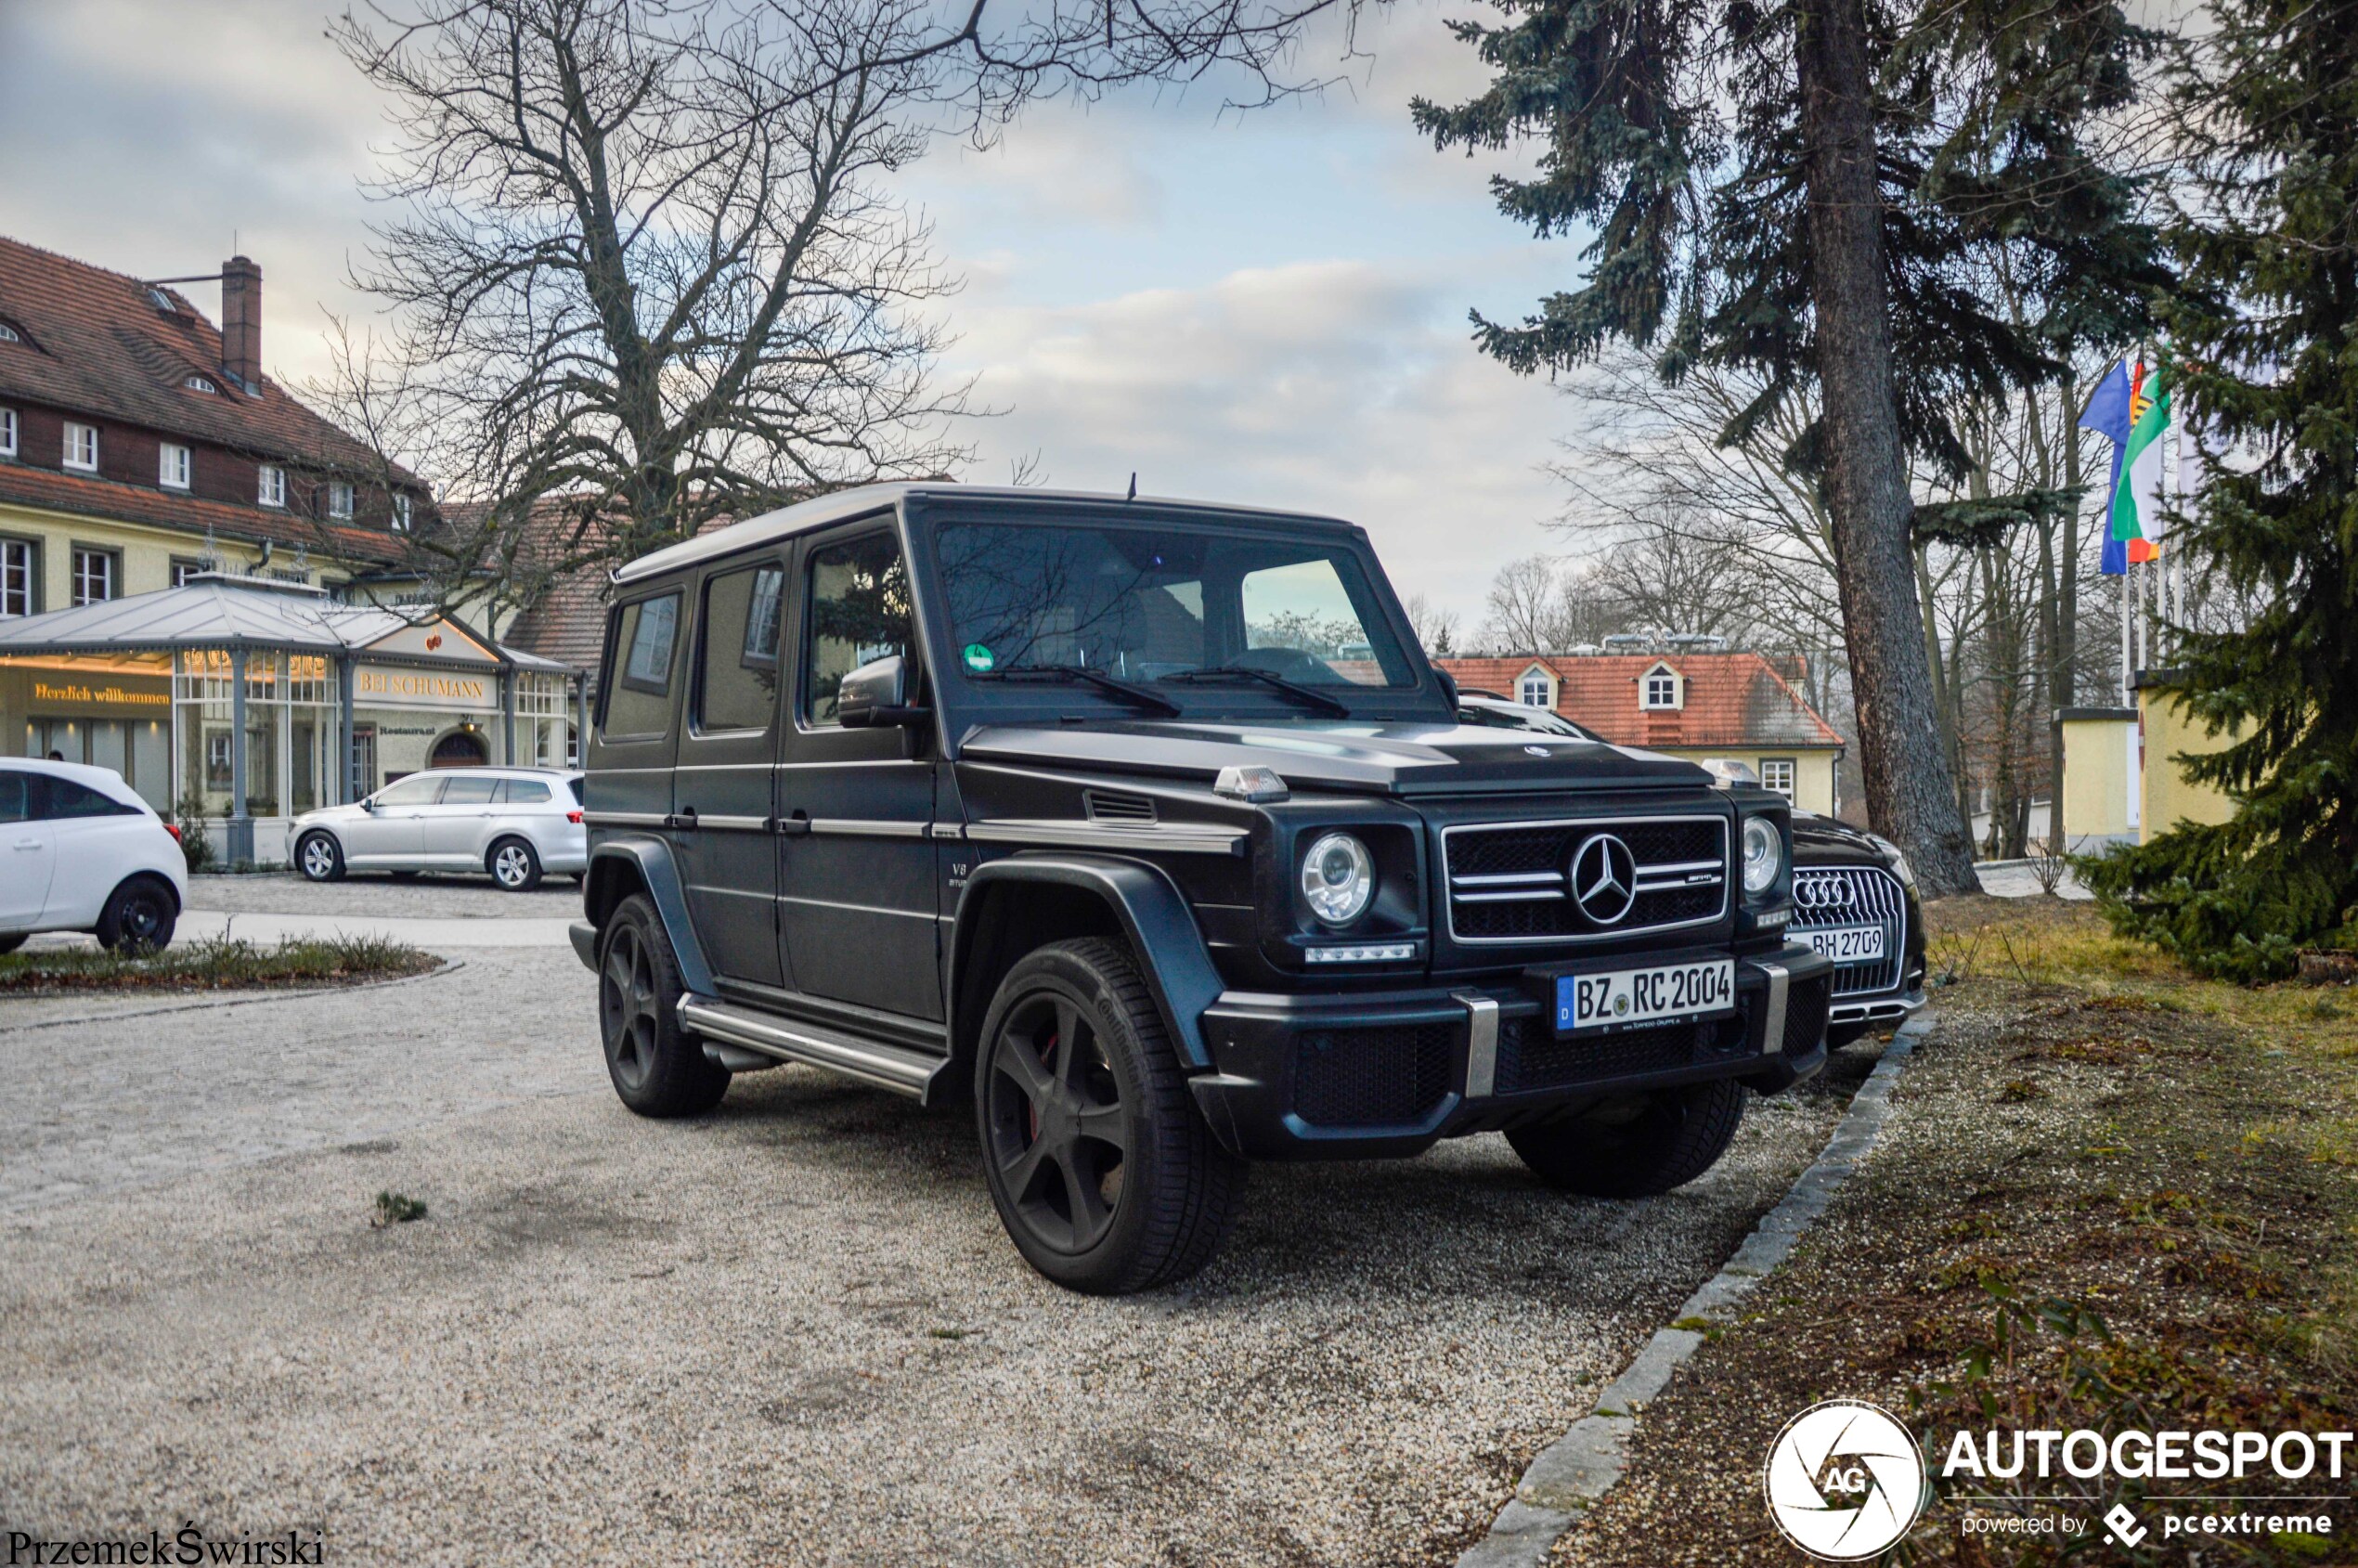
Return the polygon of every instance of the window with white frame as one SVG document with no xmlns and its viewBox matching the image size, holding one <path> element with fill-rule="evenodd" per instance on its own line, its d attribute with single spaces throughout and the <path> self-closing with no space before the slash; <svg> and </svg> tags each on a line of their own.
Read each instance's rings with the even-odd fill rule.
<svg viewBox="0 0 2358 1568">
<path fill-rule="evenodd" d="M 1678 680 L 1675 672 L 1665 666 L 1657 666 L 1644 675 L 1641 689 L 1641 707 L 1648 710 L 1675 709 L 1679 706 Z"/>
<path fill-rule="evenodd" d="M 165 487 L 187 489 L 191 485 L 192 463 L 191 450 L 188 446 L 167 442 L 160 444 L 159 483 Z"/>
<path fill-rule="evenodd" d="M 0 538 L 0 618 L 26 616 L 33 613 L 37 562 L 37 545 L 27 539 Z"/>
<path fill-rule="evenodd" d="M 1795 761 L 1792 758 L 1763 758 L 1760 764 L 1759 771 L 1762 785 L 1783 796 L 1790 801 L 1794 797 Z"/>
<path fill-rule="evenodd" d="M 9 323 L 0 320 L 0 342 L 18 343 L 22 341 L 22 335 Z"/>
<path fill-rule="evenodd" d="M 328 513 L 331 518 L 349 519 L 355 514 L 355 489 L 348 481 L 331 481 L 328 487 Z"/>
<path fill-rule="evenodd" d="M 110 551 L 92 547 L 75 546 L 72 551 L 70 581 L 71 603 L 76 606 L 106 602 L 116 598 L 119 565 L 118 557 Z"/>
<path fill-rule="evenodd" d="M 392 527 L 396 531 L 408 531 L 411 528 L 412 503 L 410 496 L 396 493 L 392 497 L 391 518 Z"/>
<path fill-rule="evenodd" d="M 1552 708 L 1551 682 L 1545 672 L 1535 670 L 1525 674 L 1522 679 L 1519 689 L 1519 700 L 1522 705 L 1542 708 Z"/>
<path fill-rule="evenodd" d="M 62 460 L 64 468 L 84 472 L 95 472 L 98 465 L 98 432 L 96 425 L 69 421 L 63 425 Z"/>
<path fill-rule="evenodd" d="M 220 389 L 211 379 L 201 374 L 190 374 L 184 379 L 184 385 L 187 389 L 201 393 L 217 395 Z"/>
<path fill-rule="evenodd" d="M 12 408 L 0 408 L 0 457 L 14 458 L 19 455 L 19 420 L 17 411 Z"/>
<path fill-rule="evenodd" d="M 285 470 L 278 465 L 263 464 L 258 469 L 258 504 L 273 508 L 284 508 L 287 497 L 287 479 Z"/>
</svg>

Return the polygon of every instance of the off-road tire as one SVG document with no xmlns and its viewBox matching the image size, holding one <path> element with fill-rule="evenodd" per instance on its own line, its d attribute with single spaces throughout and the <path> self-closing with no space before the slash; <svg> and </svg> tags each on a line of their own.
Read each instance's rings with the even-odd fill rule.
<svg viewBox="0 0 2358 1568">
<path fill-rule="evenodd" d="M 141 875 L 128 877 L 108 897 L 94 931 L 102 948 L 123 954 L 159 952 L 169 946 L 179 913 L 177 898 L 170 884 L 156 876 Z"/>
<path fill-rule="evenodd" d="M 689 1117 L 710 1109 L 725 1095 L 732 1075 L 706 1056 L 701 1039 L 680 1029 L 677 1005 L 684 991 L 672 949 L 654 907 L 642 894 L 622 901 L 601 934 L 599 949 L 598 1004 L 602 1049 L 616 1095 L 633 1112 L 652 1118 Z"/>
<path fill-rule="evenodd" d="M 1115 1296 L 1160 1286 L 1191 1276 L 1212 1258 L 1242 1202 L 1245 1164 L 1220 1146 L 1198 1109 L 1152 996 L 1130 951 L 1116 941 L 1090 937 L 1047 945 L 1017 963 L 1002 982 L 983 1023 L 974 1077 L 978 1128 L 991 1194 L 1012 1240 L 1035 1269 L 1060 1286 L 1085 1293 Z M 1009 1192 L 1009 1172 L 1023 1170 L 1031 1146 L 1045 1142 L 1038 1098 L 1015 1066 L 1008 1034 L 1046 1007 L 1059 1021 L 1053 1055 L 1033 1057 L 1061 1082 L 1068 1058 L 1062 1048 L 1060 1004 L 1070 1006 L 1093 1043 L 1089 1111 L 1121 1132 L 1118 1186 L 1101 1232 L 1078 1240 L 1082 1225 L 1069 1219 L 1058 1237 L 1048 1182 L 1073 1181 L 1069 1167 L 1051 1157 L 1030 1161 L 1045 1174 L 1018 1193 Z"/>
<path fill-rule="evenodd" d="M 542 866 L 537 851 L 527 839 L 512 835 L 495 839 L 486 855 L 486 870 L 502 890 L 514 893 L 529 892 L 538 888 L 542 878 Z"/>
<path fill-rule="evenodd" d="M 297 870 L 306 880 L 322 883 L 342 880 L 346 874 L 346 864 L 340 844 L 330 833 L 315 830 L 303 836 L 298 841 L 294 856 Z"/>
<path fill-rule="evenodd" d="M 1700 1176 L 1714 1165 L 1730 1144 L 1743 1116 L 1745 1090 L 1734 1080 L 1722 1079 L 1665 1091 L 1573 1118 L 1511 1130 L 1505 1136 L 1530 1170 L 1555 1187 L 1597 1198 L 1635 1198 L 1665 1194 Z"/>
</svg>

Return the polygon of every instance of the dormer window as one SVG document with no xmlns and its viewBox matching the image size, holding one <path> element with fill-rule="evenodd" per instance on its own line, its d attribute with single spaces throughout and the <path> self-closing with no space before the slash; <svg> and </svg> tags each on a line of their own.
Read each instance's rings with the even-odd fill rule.
<svg viewBox="0 0 2358 1568">
<path fill-rule="evenodd" d="M 286 504 L 287 482 L 285 470 L 281 466 L 266 464 L 259 467 L 257 499 L 261 506 L 282 509 Z"/>
<path fill-rule="evenodd" d="M 19 455 L 19 421 L 17 411 L 13 408 L 0 408 L 0 458 L 13 459 Z"/>
<path fill-rule="evenodd" d="M 160 312 L 168 315 L 178 315 L 178 310 L 171 295 L 162 288 L 152 286 L 148 289 L 148 298 L 152 306 Z"/>
<path fill-rule="evenodd" d="M 1517 693 L 1519 702 L 1524 706 L 1546 709 L 1553 709 L 1555 696 L 1554 682 L 1550 673 L 1543 667 L 1535 665 L 1524 671 L 1518 683 Z"/>
<path fill-rule="evenodd" d="M 164 487 L 186 490 L 191 486 L 192 450 L 188 446 L 167 442 L 160 444 L 159 483 Z"/>
<path fill-rule="evenodd" d="M 1657 664 L 1645 673 L 1640 681 L 1640 706 L 1646 711 L 1677 710 L 1681 706 L 1681 683 L 1676 671 L 1665 664 Z"/>
<path fill-rule="evenodd" d="M 392 497 L 391 519 L 392 526 L 395 531 L 408 532 L 411 526 L 412 515 L 412 499 L 407 495 L 397 493 Z"/>
<path fill-rule="evenodd" d="M 191 374 L 184 379 L 184 388 L 203 394 L 219 395 L 220 387 L 208 377 L 201 374 Z"/>
<path fill-rule="evenodd" d="M 7 321 L 0 320 L 0 342 L 12 343 L 20 343 L 24 341 L 21 332 Z"/>
<path fill-rule="evenodd" d="M 95 473 L 98 465 L 98 431 L 95 425 L 67 421 L 63 427 L 61 465 L 69 470 Z"/>
<path fill-rule="evenodd" d="M 355 490 L 353 485 L 344 481 L 331 481 L 328 487 L 328 515 L 333 518 L 349 519 L 355 515 Z"/>
</svg>

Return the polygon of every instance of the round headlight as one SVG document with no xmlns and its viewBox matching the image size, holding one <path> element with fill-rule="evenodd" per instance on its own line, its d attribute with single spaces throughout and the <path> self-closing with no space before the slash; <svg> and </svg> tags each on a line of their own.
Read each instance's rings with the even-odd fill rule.
<svg viewBox="0 0 2358 1568">
<path fill-rule="evenodd" d="M 1344 926 L 1359 917 L 1367 908 L 1376 887 L 1372 858 L 1364 844 L 1350 833 L 1327 833 L 1312 844 L 1302 864 L 1301 885 L 1305 901 L 1317 919 L 1331 926 Z"/>
<path fill-rule="evenodd" d="M 1743 829 L 1743 884 L 1747 892 L 1755 895 L 1767 891 L 1776 881 L 1782 868 L 1783 854 L 1781 836 L 1771 819 L 1756 816 L 1746 820 Z"/>
</svg>

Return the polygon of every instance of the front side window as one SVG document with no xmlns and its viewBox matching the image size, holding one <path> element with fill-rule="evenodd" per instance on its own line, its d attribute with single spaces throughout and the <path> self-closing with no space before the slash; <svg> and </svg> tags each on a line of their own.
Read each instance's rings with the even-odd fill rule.
<svg viewBox="0 0 2358 1568">
<path fill-rule="evenodd" d="M 164 487 L 188 489 L 191 483 L 192 458 L 190 448 L 184 445 L 163 442 L 160 447 L 159 481 Z"/>
<path fill-rule="evenodd" d="M 956 659 L 974 677 L 1055 666 L 1083 667 L 1134 682 L 1157 682 L 1173 703 L 1226 702 L 1255 692 L 1275 692 L 1263 674 L 1292 684 L 1329 688 L 1414 686 L 1414 667 L 1376 605 L 1372 586 L 1354 551 L 1312 540 L 1168 531 L 1111 525 L 952 525 L 937 536 Z"/>
<path fill-rule="evenodd" d="M 265 464 L 259 467 L 257 499 L 260 505 L 275 508 L 282 508 L 286 505 L 287 486 L 286 472 L 281 466 Z"/>
<path fill-rule="evenodd" d="M 1795 762 L 1789 758 L 1766 758 L 1760 764 L 1760 778 L 1764 787 L 1782 795 L 1790 801 L 1794 794 Z"/>
<path fill-rule="evenodd" d="M 64 426 L 62 461 L 65 468 L 85 472 L 96 472 L 98 462 L 97 454 L 98 432 L 95 425 L 68 421 Z"/>
<path fill-rule="evenodd" d="M 612 681 L 602 730 L 608 737 L 650 737 L 663 734 L 668 728 L 670 681 L 680 598 L 676 592 L 623 605 L 617 613 L 614 647 L 618 678 Z"/>
<path fill-rule="evenodd" d="M 27 616 L 33 612 L 36 569 L 36 547 L 32 541 L 21 539 L 0 539 L 0 617 Z"/>
<path fill-rule="evenodd" d="M 775 710 L 779 670 L 779 627 L 784 573 L 780 566 L 770 564 L 715 577 L 706 583 L 701 632 L 697 728 L 706 731 L 766 729 Z"/>
<path fill-rule="evenodd" d="M 32 775 L 22 771 L 0 769 L 0 823 L 21 823 L 30 820 L 30 786 Z"/>
<path fill-rule="evenodd" d="M 809 580 L 810 611 L 805 646 L 805 709 L 812 725 L 835 725 L 843 678 L 865 664 L 892 654 L 910 655 L 914 642 L 908 573 L 896 538 L 880 532 L 826 546 L 811 552 Z"/>
<path fill-rule="evenodd" d="M 71 603 L 76 606 L 110 601 L 116 596 L 117 559 L 110 551 L 76 546 L 72 551 L 71 578 Z"/>
<path fill-rule="evenodd" d="M 355 489 L 350 483 L 343 481 L 331 481 L 328 487 L 328 514 L 333 518 L 349 519 L 355 514 Z"/>
<path fill-rule="evenodd" d="M 388 785 L 372 798 L 379 807 L 416 807 L 434 804 L 441 795 L 446 777 L 435 773 L 427 772 L 409 775 Z"/>
</svg>

